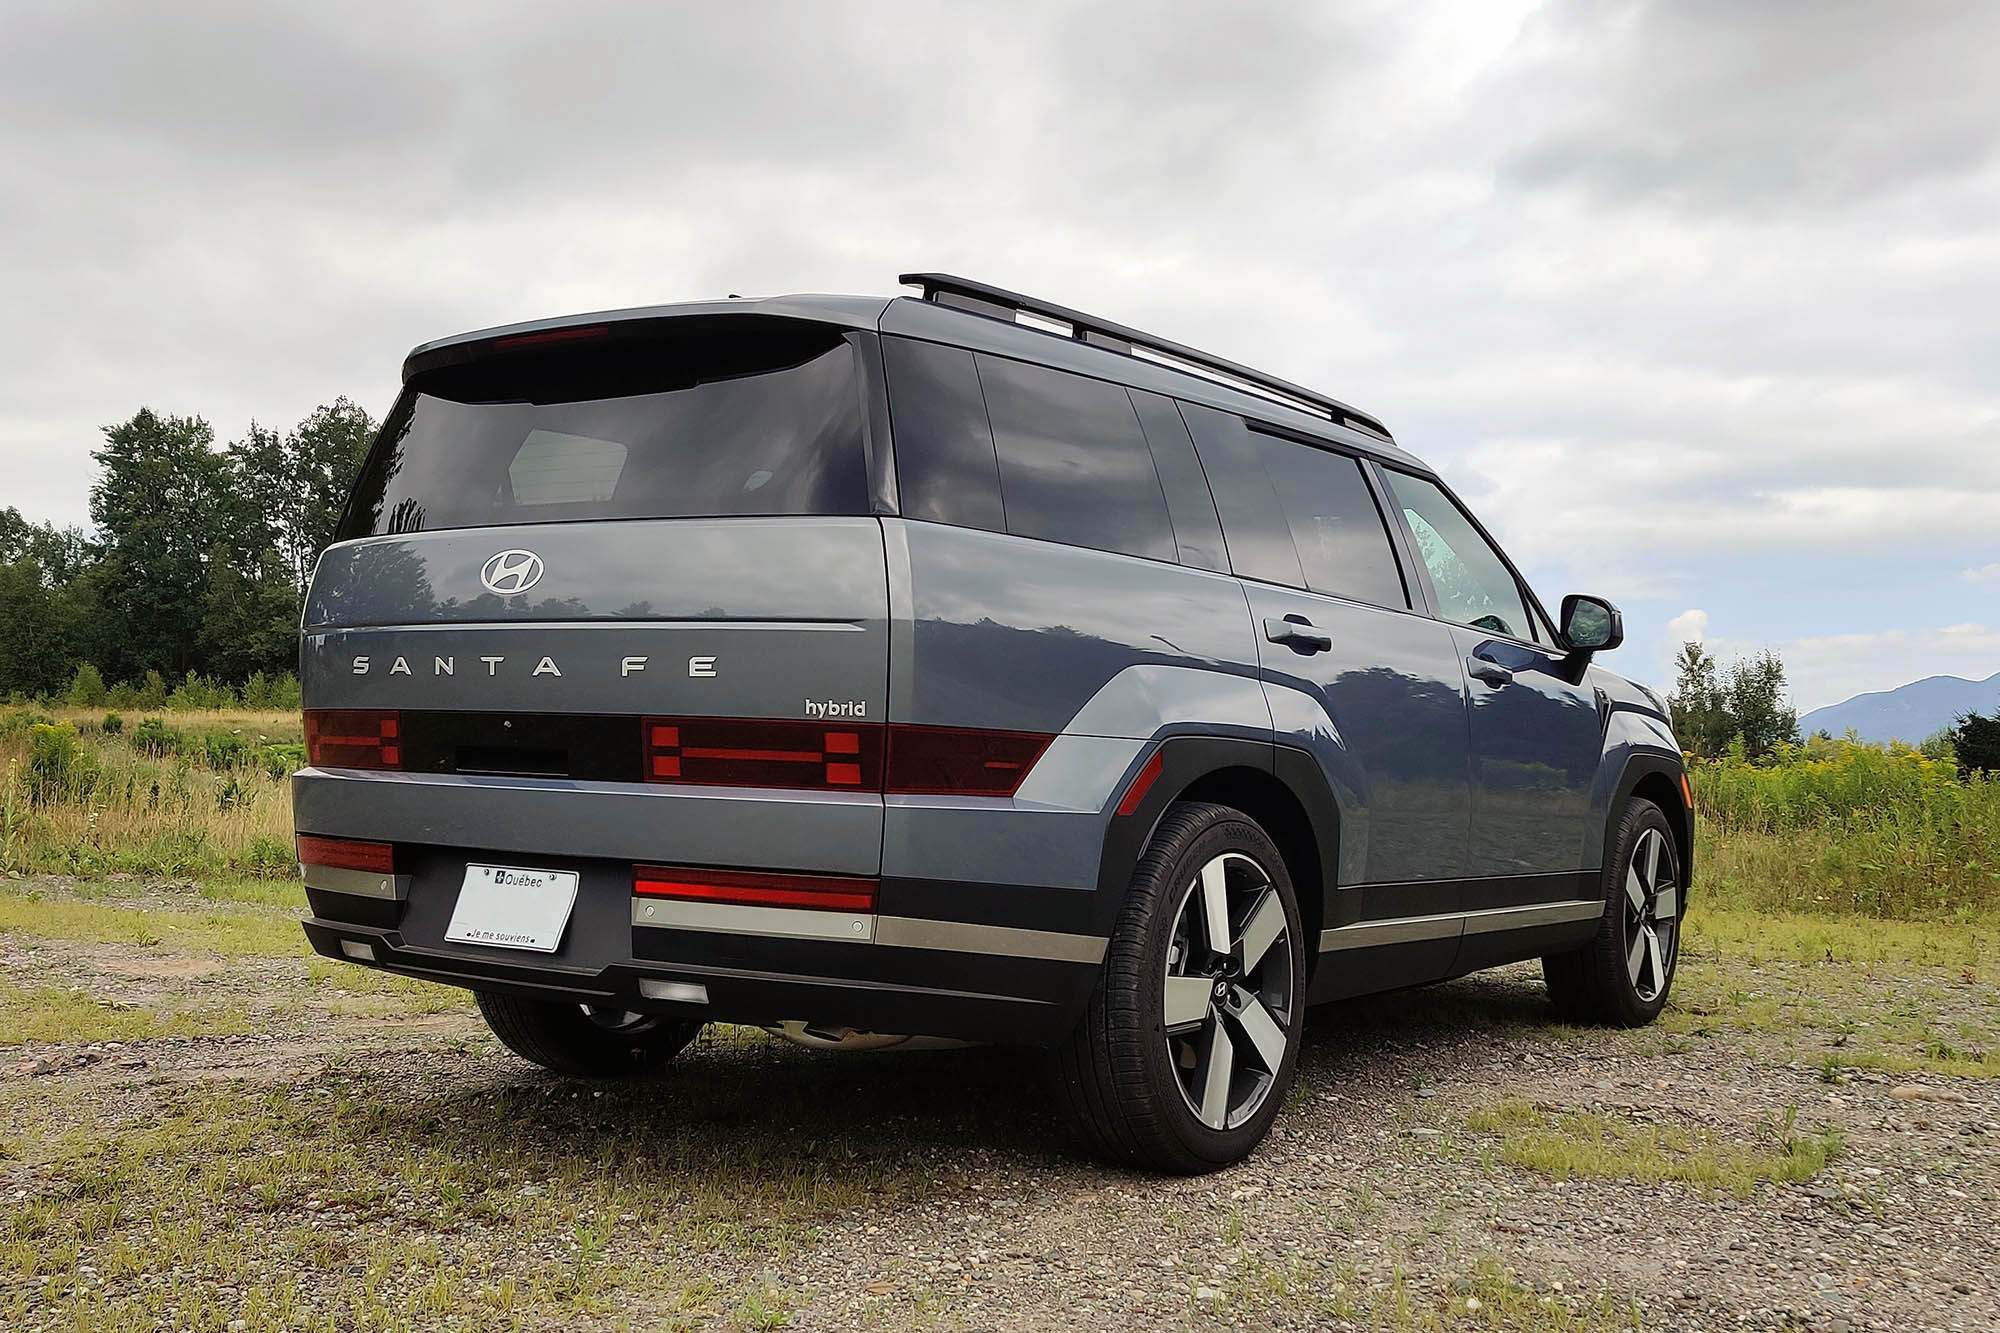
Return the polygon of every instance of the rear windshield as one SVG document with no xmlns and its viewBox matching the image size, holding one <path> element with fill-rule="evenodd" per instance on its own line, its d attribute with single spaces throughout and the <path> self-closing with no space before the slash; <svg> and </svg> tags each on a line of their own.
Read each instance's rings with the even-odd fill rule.
<svg viewBox="0 0 2000 1333">
<path fill-rule="evenodd" d="M 338 533 L 341 539 L 427 530 L 590 519 L 797 515 L 861 515 L 870 512 L 859 385 L 853 351 L 838 330 L 801 322 L 684 319 L 640 336 L 616 333 L 533 344 L 422 374 L 406 386 L 366 461 Z"/>
</svg>

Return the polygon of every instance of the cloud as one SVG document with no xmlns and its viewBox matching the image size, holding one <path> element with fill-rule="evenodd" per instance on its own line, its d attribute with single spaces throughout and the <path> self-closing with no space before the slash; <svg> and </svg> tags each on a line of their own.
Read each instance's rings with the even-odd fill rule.
<svg viewBox="0 0 2000 1333">
<path fill-rule="evenodd" d="M 1929 675 L 1946 674 L 1980 681 L 2000 670 L 2000 629 L 1976 622 L 1941 627 L 1808 636 L 1772 642 L 1712 637 L 1705 646 L 1725 663 L 1769 647 L 1783 660 L 1795 706 L 1802 713 L 1864 693 L 1889 689 Z"/>
<path fill-rule="evenodd" d="M 2000 582 L 2000 562 L 1991 562 L 1981 566 L 1966 569 L 1960 574 L 1963 580 L 1974 583 L 1991 582 Z"/>
<path fill-rule="evenodd" d="M 0 8 L 0 157 L 21 187 L 0 198 L 0 499 L 39 519 L 82 520 L 98 429 L 141 406 L 208 414 L 224 439 L 346 393 L 382 412 L 414 342 L 515 319 L 741 291 L 890 291 L 898 271 L 946 268 L 1041 294 L 1263 367 L 1375 411 L 1467 498 L 1539 581 L 1656 606 L 1629 618 L 1634 642 L 1652 642 L 1677 606 L 1795 638 L 1770 616 L 1797 600 L 1779 561 L 1868 556 L 1879 578 L 1928 596 L 1990 559 L 2000 495 L 2000 89 L 1984 67 L 2000 36 L 2000 8 L 1971 2 L 1892 9 L 1848 0 L 1814 9 L 1636 0 L 1454 0 L 1434 6 L 1157 3 L 1146 16 L 1049 2 L 992 7 L 803 3 L 707 8 L 574 4 L 243 6 L 196 0 L 164 9 L 88 0 L 21 0 Z M 1984 612 L 1924 606 L 1938 625 Z"/>
</svg>

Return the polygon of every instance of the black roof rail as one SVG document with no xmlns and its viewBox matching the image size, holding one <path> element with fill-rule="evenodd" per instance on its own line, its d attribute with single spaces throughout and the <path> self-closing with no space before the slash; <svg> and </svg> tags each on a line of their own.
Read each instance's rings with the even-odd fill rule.
<svg viewBox="0 0 2000 1333">
<path fill-rule="evenodd" d="M 1142 352 L 1168 366 L 1317 415 L 1324 415 L 1336 424 L 1355 428 L 1393 443 L 1393 436 L 1379 420 L 1335 399 L 1237 363 L 1076 310 L 969 279 L 938 273 L 900 274 L 899 283 L 919 287 L 925 300 L 1015 322 L 1020 313 L 1070 326 L 1069 338 L 1130 355 Z"/>
</svg>

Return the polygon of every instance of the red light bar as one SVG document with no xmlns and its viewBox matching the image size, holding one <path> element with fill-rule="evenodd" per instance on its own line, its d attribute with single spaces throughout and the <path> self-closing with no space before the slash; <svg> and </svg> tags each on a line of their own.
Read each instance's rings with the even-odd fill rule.
<svg viewBox="0 0 2000 1333">
<path fill-rule="evenodd" d="M 880 724 L 698 718 L 651 718 L 641 722 L 645 780 L 656 782 L 786 788 L 880 790 L 883 738 Z"/>
<path fill-rule="evenodd" d="M 306 710 L 304 724 L 308 763 L 317 767 L 392 769 L 401 767 L 399 714 L 392 710 Z"/>
<path fill-rule="evenodd" d="M 610 329 L 606 326 L 590 326 L 586 327 L 558 329 L 497 339 L 491 344 L 495 349 L 509 348 L 586 339 L 608 336 Z"/>
<path fill-rule="evenodd" d="M 633 873 L 635 895 L 739 905 L 874 912 L 878 885 L 873 879 L 638 865 Z"/>
<path fill-rule="evenodd" d="M 328 838 L 302 834 L 297 836 L 297 853 L 300 864 L 386 874 L 394 874 L 394 844 L 382 842 Z"/>
<path fill-rule="evenodd" d="M 1012 796 L 1053 738 L 1047 734 L 897 724 L 890 728 L 887 791 L 896 793 Z"/>
</svg>

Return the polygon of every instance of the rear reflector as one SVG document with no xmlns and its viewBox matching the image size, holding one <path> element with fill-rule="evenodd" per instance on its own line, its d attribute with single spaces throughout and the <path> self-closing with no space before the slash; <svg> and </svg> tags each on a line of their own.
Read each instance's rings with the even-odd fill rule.
<svg viewBox="0 0 2000 1333">
<path fill-rule="evenodd" d="M 389 843 L 298 835 L 297 840 L 297 853 L 300 864 L 389 875 L 394 873 L 394 845 Z"/>
<path fill-rule="evenodd" d="M 639 981 L 638 988 L 641 995 L 650 999 L 704 1005 L 709 1002 L 707 989 L 704 984 L 698 983 L 667 981 L 647 978 Z"/>
<path fill-rule="evenodd" d="M 925 726 L 891 726 L 886 790 L 893 793 L 1011 796 L 1053 738 L 1047 734 Z"/>
<path fill-rule="evenodd" d="M 634 871 L 634 893 L 640 896 L 743 905 L 867 912 L 875 911 L 878 881 L 855 877 L 834 877 L 639 865 Z"/>
<path fill-rule="evenodd" d="M 1163 751 L 1157 750 L 1140 770 L 1114 812 L 1119 816 L 1128 816 L 1136 812 L 1143 800 L 1163 771 Z"/>
<path fill-rule="evenodd" d="M 399 769 L 402 762 L 399 715 L 393 710 L 306 710 L 304 720 L 308 764 L 319 767 L 381 769 Z"/>
<path fill-rule="evenodd" d="M 641 723 L 645 780 L 666 783 L 872 791 L 880 791 L 882 727 L 869 724 L 699 718 L 647 718 Z"/>
</svg>

